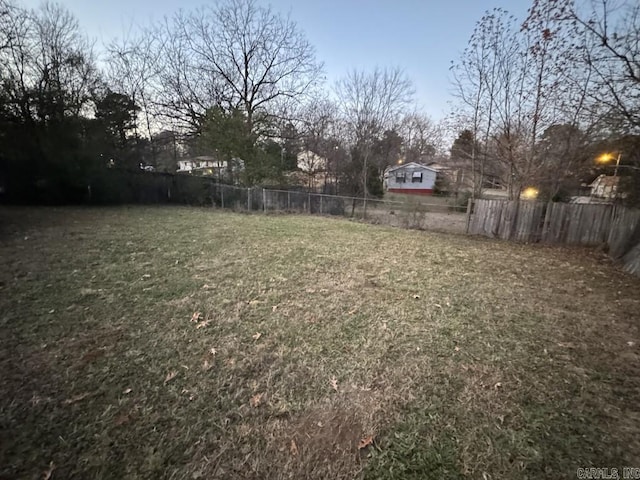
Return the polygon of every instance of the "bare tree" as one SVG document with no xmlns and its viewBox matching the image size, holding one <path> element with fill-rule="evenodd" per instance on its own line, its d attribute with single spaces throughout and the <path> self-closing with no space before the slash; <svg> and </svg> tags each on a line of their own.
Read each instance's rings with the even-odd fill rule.
<svg viewBox="0 0 640 480">
<path fill-rule="evenodd" d="M 338 107 L 333 101 L 323 96 L 312 98 L 301 110 L 298 114 L 298 123 L 304 147 L 320 155 L 324 155 L 325 142 L 328 138 L 335 137 L 338 120 Z"/>
<path fill-rule="evenodd" d="M 413 112 L 404 116 L 399 127 L 400 136 L 404 139 L 403 152 L 407 162 L 412 161 L 419 162 L 428 157 L 433 157 L 439 153 L 443 153 L 444 147 L 444 139 L 443 126 L 435 122 L 427 116 L 418 112 Z"/>
<path fill-rule="evenodd" d="M 159 69 L 164 50 L 163 38 L 148 31 L 142 31 L 138 36 L 126 35 L 121 39 L 114 41 L 107 46 L 107 66 L 106 71 L 108 85 L 115 91 L 127 95 L 139 109 L 139 114 L 145 129 L 144 136 L 150 140 L 152 158 L 155 164 L 156 152 L 153 132 L 157 126 L 154 121 L 157 116 L 157 89 Z M 137 129 L 138 121 L 136 124 L 136 137 L 141 133 Z"/>
<path fill-rule="evenodd" d="M 276 113 L 283 110 L 281 103 L 298 99 L 321 79 L 322 65 L 316 61 L 314 49 L 293 21 L 274 12 L 268 7 L 259 6 L 255 0 L 224 0 L 219 3 L 190 12 L 182 11 L 144 30 L 137 36 L 111 43 L 108 48 L 111 82 L 135 98 L 145 112 L 149 112 L 146 122 L 150 131 L 153 117 L 159 120 L 175 122 L 193 131 L 198 129 L 208 109 L 215 107 L 228 111 L 241 111 L 245 115 L 248 131 L 259 135 L 266 132 L 266 125 Z"/>
<path fill-rule="evenodd" d="M 505 118 L 511 116 L 511 71 L 512 62 L 518 62 L 518 47 L 516 35 L 516 19 L 505 10 L 498 8 L 484 14 L 477 24 L 459 62 L 452 67 L 457 95 L 466 111 L 468 129 L 473 135 L 471 149 L 468 153 L 472 178 L 472 196 L 481 194 L 488 154 L 487 147 L 495 126 L 498 107 L 502 105 L 503 119 L 509 137 L 510 121 Z M 484 147 L 482 152 L 477 151 L 480 146 Z M 501 93 L 508 96 L 499 99 Z"/>
<path fill-rule="evenodd" d="M 353 151 L 358 152 L 362 159 L 362 190 L 364 198 L 364 214 L 366 217 L 367 197 L 368 163 L 374 141 L 386 130 L 392 129 L 399 124 L 401 119 L 413 96 L 413 86 L 402 70 L 397 68 L 391 69 L 375 68 L 372 72 L 352 71 L 337 83 L 335 90 L 341 112 L 348 129 L 348 133 Z"/>
<path fill-rule="evenodd" d="M 562 2 L 560 7 L 552 2 L 540 0 L 539 3 L 550 4 L 556 20 L 572 26 L 572 40 L 576 49 L 581 55 L 581 67 L 594 73 L 593 88 L 589 89 L 589 94 L 595 113 L 599 110 L 607 116 L 610 123 L 624 132 L 637 132 L 640 128 L 640 3 L 633 0 L 592 0 L 588 2 Z"/>
<path fill-rule="evenodd" d="M 224 108 L 222 79 L 216 75 L 202 74 L 208 67 L 206 61 L 193 49 L 188 26 L 190 19 L 189 14 L 181 11 L 169 19 L 165 19 L 163 23 L 154 26 L 155 35 L 162 39 L 162 53 L 159 59 L 157 73 L 156 105 L 162 118 L 177 122 L 192 131 L 197 131 L 205 118 L 208 110 L 215 107 Z"/>
<path fill-rule="evenodd" d="M 8 0 L 0 0 L 0 51 L 9 48 L 13 37 L 12 24 L 12 11 L 16 7 Z"/>
<path fill-rule="evenodd" d="M 591 78 L 589 72 L 575 68 L 569 28 L 558 21 L 556 9 L 570 1 L 556 0 L 547 2 L 534 2 L 524 23 L 520 26 L 514 17 L 499 9 L 485 15 L 478 24 L 459 64 L 453 67 L 460 99 L 468 111 L 469 129 L 477 140 L 472 143 L 471 160 L 472 170 L 483 181 L 486 167 L 501 178 L 501 183 L 507 187 L 510 198 L 518 198 L 522 187 L 551 179 L 554 174 L 549 163 L 542 161 L 537 149 L 543 133 L 555 124 L 566 124 L 574 127 L 554 131 L 566 133 L 577 132 L 585 118 L 585 100 Z M 481 192 L 478 182 L 474 181 L 476 194 Z M 478 161 L 477 147 L 484 149 Z"/>
<path fill-rule="evenodd" d="M 191 14 L 176 17 L 175 26 L 181 29 L 184 40 L 196 57 L 196 67 L 202 77 L 212 79 L 218 91 L 219 98 L 227 108 L 240 110 L 245 113 L 249 131 L 260 130 L 270 115 L 269 106 L 282 98 L 295 99 L 302 95 L 319 80 L 323 67 L 316 61 L 314 49 L 294 22 L 273 12 L 270 7 L 258 6 L 256 0 L 227 0 L 215 7 L 206 7 Z"/>
<path fill-rule="evenodd" d="M 337 146 L 336 144 L 339 130 L 337 105 L 331 100 L 324 96 L 319 95 L 310 99 L 298 113 L 298 119 L 297 123 L 300 133 L 301 145 L 303 150 L 299 156 L 299 167 L 308 174 L 310 186 L 315 183 L 315 177 L 319 174 L 324 173 L 327 179 L 332 165 L 331 159 Z"/>
<path fill-rule="evenodd" d="M 81 34 L 77 20 L 69 11 L 56 4 L 45 3 L 37 10 L 25 10 L 8 4 L 2 19 L 4 48 L 0 49 L 0 61 L 4 93 L 8 98 L 7 108 L 25 123 L 63 121 L 67 116 L 78 117 L 88 103 L 97 79 L 92 44 Z"/>
</svg>

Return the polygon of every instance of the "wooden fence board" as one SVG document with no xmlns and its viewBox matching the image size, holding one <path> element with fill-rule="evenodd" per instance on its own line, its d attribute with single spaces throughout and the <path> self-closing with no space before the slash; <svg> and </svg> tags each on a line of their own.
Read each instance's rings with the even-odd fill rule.
<svg viewBox="0 0 640 480">
<path fill-rule="evenodd" d="M 619 257 L 625 253 L 634 234 L 640 227 L 640 210 L 632 210 L 620 206 L 579 204 L 551 203 L 524 201 L 486 200 L 476 200 L 473 217 L 470 223 L 469 233 L 508 240 L 524 242 L 562 243 L 566 244 L 591 245 L 608 244 L 612 256 Z"/>
<path fill-rule="evenodd" d="M 611 226 L 607 239 L 611 256 L 618 258 L 624 255 L 629 243 L 637 229 L 640 228 L 640 211 L 636 210 L 630 210 L 620 207 L 616 207 L 612 215 Z"/>
</svg>

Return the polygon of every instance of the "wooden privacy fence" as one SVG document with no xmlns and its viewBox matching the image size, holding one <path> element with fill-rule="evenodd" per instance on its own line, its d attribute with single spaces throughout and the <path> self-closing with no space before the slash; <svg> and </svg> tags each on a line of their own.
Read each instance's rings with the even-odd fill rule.
<svg viewBox="0 0 640 480">
<path fill-rule="evenodd" d="M 530 201 L 475 200 L 469 224 L 468 233 L 514 241 L 590 245 L 608 244 L 611 256 L 617 258 L 625 254 L 635 240 L 634 236 L 640 227 L 640 210 L 633 210 L 617 205 L 549 203 Z"/>
</svg>

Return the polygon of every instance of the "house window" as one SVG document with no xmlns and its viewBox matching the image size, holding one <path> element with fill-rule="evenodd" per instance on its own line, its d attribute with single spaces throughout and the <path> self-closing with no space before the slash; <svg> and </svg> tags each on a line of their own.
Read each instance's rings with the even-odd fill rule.
<svg viewBox="0 0 640 480">
<path fill-rule="evenodd" d="M 423 177 L 423 173 L 421 172 L 413 172 L 412 177 L 412 183 L 422 183 Z"/>
<path fill-rule="evenodd" d="M 397 172 L 396 175 L 396 182 L 399 183 L 405 183 L 406 181 L 406 179 L 405 172 Z"/>
</svg>

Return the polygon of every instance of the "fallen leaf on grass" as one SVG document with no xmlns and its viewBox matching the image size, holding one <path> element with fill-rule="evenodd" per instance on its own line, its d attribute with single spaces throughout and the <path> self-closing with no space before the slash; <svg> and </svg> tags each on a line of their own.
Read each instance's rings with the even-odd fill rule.
<svg viewBox="0 0 640 480">
<path fill-rule="evenodd" d="M 196 329 L 204 328 L 205 327 L 209 325 L 211 321 L 210 320 L 206 320 L 206 321 L 201 322 L 196 325 Z"/>
<path fill-rule="evenodd" d="M 202 313 L 198 311 L 197 311 L 193 313 L 191 318 L 191 322 L 197 322 L 202 319 Z"/>
<path fill-rule="evenodd" d="M 457 352 L 460 351 L 460 347 L 457 346 L 453 349 Z"/>
<path fill-rule="evenodd" d="M 348 315 L 352 315 L 356 313 L 359 310 L 356 308 L 353 309 L 348 312 Z"/>
<path fill-rule="evenodd" d="M 413 297 L 413 299 L 420 299 L 420 296 L 416 294 L 414 294 Z"/>
<path fill-rule="evenodd" d="M 262 399 L 264 395 L 264 393 L 258 393 L 250 398 L 250 404 L 253 408 L 257 408 L 262 402 Z"/>
<path fill-rule="evenodd" d="M 260 339 L 262 334 L 260 332 L 256 332 L 252 337 L 253 339 L 257 341 L 259 339 Z"/>
<path fill-rule="evenodd" d="M 65 406 L 66 405 L 70 405 L 78 402 L 86 398 L 91 394 L 89 393 L 82 393 L 64 401 Z"/>
<path fill-rule="evenodd" d="M 166 376 L 164 382 L 164 384 L 166 384 L 177 376 L 177 371 L 170 371 Z"/>
<path fill-rule="evenodd" d="M 210 360 L 205 359 L 203 363 L 202 368 L 203 371 L 207 371 L 214 367 L 213 366 L 209 361 Z"/>
<path fill-rule="evenodd" d="M 217 351 L 214 347 L 211 347 L 209 351 L 210 354 L 214 356 L 216 355 Z"/>
<path fill-rule="evenodd" d="M 149 274 L 143 274 L 142 278 L 146 279 L 151 278 L 151 275 Z"/>
<path fill-rule="evenodd" d="M 358 445 L 358 449 L 362 449 L 367 447 L 368 446 L 373 444 L 374 437 L 373 436 L 369 436 L 361 439 Z"/>
<path fill-rule="evenodd" d="M 120 414 L 114 421 L 115 426 L 121 426 L 130 422 L 131 418 L 126 414 Z"/>
<path fill-rule="evenodd" d="M 278 305 L 274 305 L 273 307 L 272 305 L 272 312 L 274 312 L 278 309 Z"/>
<path fill-rule="evenodd" d="M 43 471 L 43 480 L 50 480 L 52 477 L 52 475 L 56 467 L 53 461 L 51 461 L 48 468 L 44 473 Z"/>
<path fill-rule="evenodd" d="M 338 384 L 337 380 L 334 375 L 334 377 L 331 378 L 330 383 L 331 386 L 337 393 L 338 389 Z"/>
<path fill-rule="evenodd" d="M 247 303 L 252 306 L 255 305 L 262 303 L 261 301 L 257 300 L 252 300 Z"/>
<path fill-rule="evenodd" d="M 290 446 L 290 451 L 293 456 L 297 456 L 298 454 L 298 448 L 296 442 L 292 438 Z"/>
<path fill-rule="evenodd" d="M 502 387 L 502 383 L 501 382 L 497 382 L 494 386 L 495 389 L 498 389 Z"/>
<path fill-rule="evenodd" d="M 125 394 L 128 394 L 132 392 L 132 389 L 130 388 L 128 388 L 122 392 Z"/>
</svg>

